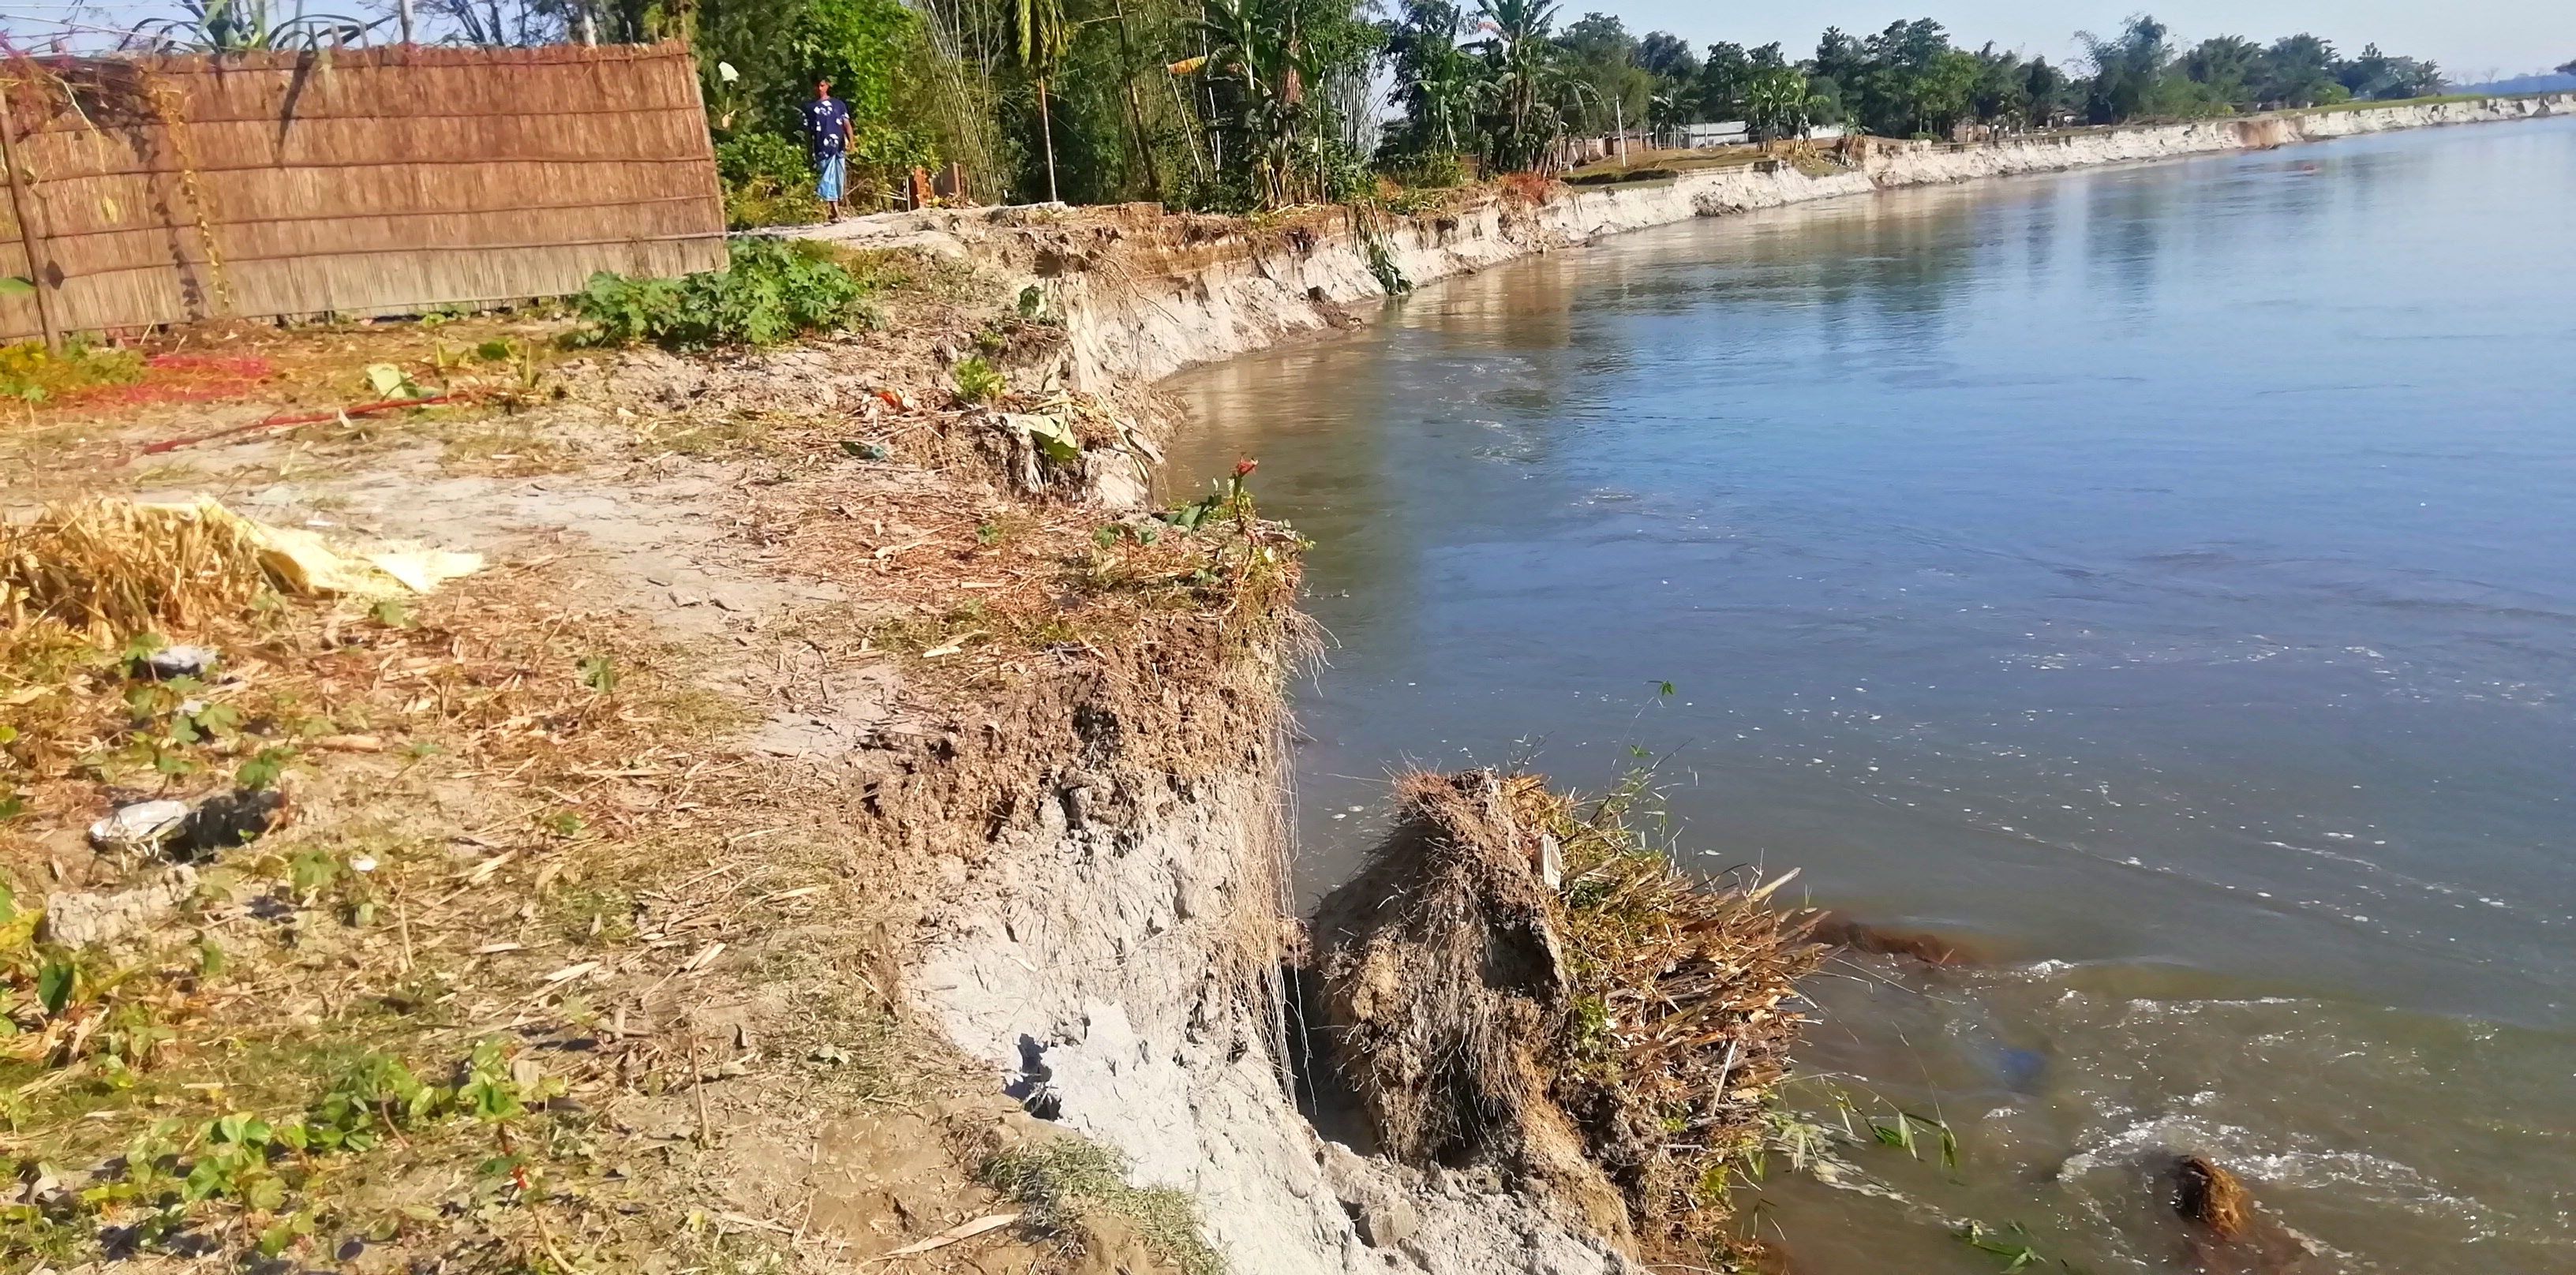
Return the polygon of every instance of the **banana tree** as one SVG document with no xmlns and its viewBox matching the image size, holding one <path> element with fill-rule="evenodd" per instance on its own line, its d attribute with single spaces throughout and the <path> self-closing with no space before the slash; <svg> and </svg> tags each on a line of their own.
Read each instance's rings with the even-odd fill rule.
<svg viewBox="0 0 2576 1275">
<path fill-rule="evenodd" d="M 1538 164 L 1562 130 L 1562 116 L 1553 104 L 1564 76 L 1550 35 L 1556 6 L 1553 0 L 1480 0 L 1480 29 L 1489 33 L 1483 44 L 1490 74 L 1482 89 L 1493 120 L 1493 158 L 1498 169 L 1529 169 Z"/>
<path fill-rule="evenodd" d="M 380 22 L 363 22 L 350 17 L 307 13 L 299 0 L 290 13 L 273 9 L 268 0 L 179 0 L 179 15 L 146 20 L 127 30 L 119 45 L 130 50 L 157 52 L 225 53 L 285 49 L 303 49 L 358 43 Z"/>
<path fill-rule="evenodd" d="M 1803 72 L 1793 67 L 1776 67 L 1760 73 L 1744 89 L 1744 107 L 1748 122 L 1762 146 L 1766 149 L 1775 138 L 1804 135 L 1815 110 L 1817 95 L 1813 93 Z"/>
<path fill-rule="evenodd" d="M 1403 106 L 1410 130 L 1408 147 L 1421 154 L 1455 154 L 1463 149 L 1462 130 L 1472 131 L 1478 67 L 1456 43 L 1464 18 L 1453 0 L 1406 0 L 1403 19 L 1391 29 L 1388 48 L 1394 85 L 1394 101 Z"/>
<path fill-rule="evenodd" d="M 1020 63 L 1029 74 L 1034 85 L 1039 113 L 1050 203 L 1059 201 L 1055 156 L 1052 143 L 1049 85 L 1068 51 L 1076 25 L 1067 21 L 1059 0 L 1016 0 L 1017 51 Z"/>
<path fill-rule="evenodd" d="M 1203 69 L 1228 88 L 1235 99 L 1238 124 L 1253 146 L 1255 187 L 1264 205 L 1293 203 L 1297 136 L 1306 115 L 1304 51 L 1296 0 L 1206 0 L 1203 23 L 1210 45 Z"/>
</svg>

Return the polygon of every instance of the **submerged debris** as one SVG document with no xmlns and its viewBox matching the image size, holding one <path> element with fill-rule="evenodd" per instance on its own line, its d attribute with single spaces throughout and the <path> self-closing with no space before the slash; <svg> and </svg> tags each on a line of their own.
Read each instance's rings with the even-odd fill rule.
<svg viewBox="0 0 2576 1275">
<path fill-rule="evenodd" d="M 1315 924 L 1333 1060 L 1360 1100 L 1386 1153 L 1408 1164 L 1493 1167 L 1623 1247 L 1702 1253 L 1731 1248 L 1724 1194 L 1731 1163 L 1758 1144 L 1763 1100 L 1803 1019 L 1778 1007 L 1819 956 L 1799 919 L 1767 902 L 1777 885 L 1726 889 L 1683 874 L 1621 822 L 1630 793 L 1615 795 L 1584 817 L 1536 777 L 1483 770 L 1401 779 L 1397 824 L 1367 872 L 1326 899 Z"/>
<path fill-rule="evenodd" d="M 2190 1225 L 2190 1267 L 2206 1275 L 2307 1275 L 2336 1269 L 2313 1240 L 2258 1209 L 2250 1192 L 2235 1174 L 2204 1156 L 2185 1154 L 2176 1161 L 2174 1207 Z"/>
<path fill-rule="evenodd" d="M 2206 1227 L 2219 1239 L 2232 1240 L 2242 1235 L 2248 1224 L 2248 1195 L 2240 1181 L 2230 1171 L 2199 1155 L 2182 1156 L 2176 1168 L 2177 1184 L 2176 1209 L 2187 1219 Z"/>
</svg>

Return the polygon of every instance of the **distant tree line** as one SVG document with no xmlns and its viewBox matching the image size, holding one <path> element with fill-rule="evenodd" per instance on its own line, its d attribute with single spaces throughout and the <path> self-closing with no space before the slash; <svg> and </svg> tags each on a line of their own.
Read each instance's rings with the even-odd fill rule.
<svg viewBox="0 0 2576 1275">
<path fill-rule="evenodd" d="M 2392 100 L 2440 93 L 2446 85 L 2433 62 L 2386 55 L 2374 44 L 2348 59 L 2321 37 L 2302 33 L 2263 44 L 2238 36 L 2218 36 L 2182 48 L 2152 16 L 2134 17 L 2111 37 L 2078 34 L 2086 54 L 2077 67 L 2061 67 L 1988 44 L 1974 50 L 1959 47 L 1936 20 L 1899 21 L 1864 37 L 1828 28 L 1809 57 L 1792 60 L 1779 45 L 1709 44 L 1702 54 L 1667 31 L 1631 38 L 1616 17 L 1594 13 L 1571 25 L 1557 41 L 1579 80 L 1593 90 L 1582 99 L 1624 102 L 1627 116 L 1654 124 L 1744 121 L 1758 134 L 1776 136 L 1824 125 L 1840 125 L 1882 136 L 1944 135 L 1960 122 L 2019 129 L 2062 123 L 2112 124 L 2147 119 L 2185 119 L 2355 100 Z M 1406 65 L 1395 66 L 1400 100 L 1414 119 Z M 1607 123 L 1579 100 L 1571 102 L 1586 129 Z M 1408 18 L 1447 0 L 1406 0 Z"/>
<path fill-rule="evenodd" d="M 1899 21 L 1866 36 L 1827 29 L 1808 57 L 1721 41 L 1698 47 L 1667 31 L 1633 35 L 1618 16 L 1594 11 L 1560 26 L 1557 0 L 413 0 L 419 39 L 475 44 L 688 39 L 697 53 L 730 209 L 738 223 L 797 219 L 815 213 L 798 112 L 822 78 L 852 107 L 854 195 L 862 206 L 896 196 L 914 169 L 959 163 L 977 200 L 1158 201 L 1186 207 L 1243 209 L 1365 197 L 1387 180 L 1418 186 L 1549 167 L 1569 136 L 1736 120 L 1767 140 L 1832 125 L 1889 137 L 1946 136 L 1963 123 L 2005 130 L 2217 116 L 2268 108 L 2410 98 L 2444 90 L 2436 65 L 2367 47 L 2351 58 L 2311 33 L 2260 42 L 2227 34 L 2183 46 L 2153 17 L 2135 16 L 2109 37 L 2079 34 L 2082 56 L 2068 67 L 1987 45 L 1963 48 L 1934 20 Z M 139 31 L 157 48 L 385 40 L 399 0 L 367 0 L 386 17 L 264 26 L 262 0 L 214 0 Z"/>
</svg>

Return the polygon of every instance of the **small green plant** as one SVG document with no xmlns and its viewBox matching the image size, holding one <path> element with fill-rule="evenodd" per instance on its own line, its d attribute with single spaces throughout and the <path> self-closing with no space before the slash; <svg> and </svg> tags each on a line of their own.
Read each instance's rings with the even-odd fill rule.
<svg viewBox="0 0 2576 1275">
<path fill-rule="evenodd" d="M 2010 1223 L 2000 1232 L 1991 1230 L 1978 1221 L 1970 1220 L 1960 1225 L 1953 1236 L 1973 1248 L 2003 1260 L 2001 1275 L 2013 1275 L 2047 1261 L 2030 1242 L 2031 1238 L 2027 1230 L 2017 1223 Z"/>
<path fill-rule="evenodd" d="M 865 303 L 863 284 L 831 257 L 828 245 L 792 245 L 769 239 L 739 239 L 731 242 L 727 269 L 674 279 L 641 279 L 604 272 L 593 275 L 586 289 L 571 299 L 574 310 L 588 325 L 579 343 L 614 346 L 650 342 L 678 350 L 730 345 L 770 346 L 801 335 L 879 322 Z"/>
<path fill-rule="evenodd" d="M 1002 373 L 981 356 L 970 356 L 957 364 L 952 373 L 957 395 L 962 402 L 988 404 L 997 402 L 1008 390 Z"/>
<path fill-rule="evenodd" d="M 1224 1275 L 1225 1260 L 1202 1237 L 1195 1205 L 1188 1193 L 1170 1189 L 1140 1189 L 1126 1182 L 1127 1165 L 1118 1151 L 1087 1141 L 1070 1138 L 997 1155 L 982 1166 L 979 1176 L 985 1184 L 1023 1207 L 1023 1225 L 1047 1233 L 1076 1232 L 1087 1209 L 1099 1209 L 1129 1222 L 1148 1247 L 1188 1275 Z"/>
<path fill-rule="evenodd" d="M 59 355 L 47 349 L 43 343 L 31 341 L 0 347 L 0 396 L 40 403 L 65 392 L 96 386 L 130 384 L 142 379 L 145 364 L 141 355 L 129 351 L 103 350 L 73 341 Z"/>
<path fill-rule="evenodd" d="M 615 690 L 619 680 L 619 673 L 612 657 L 605 655 L 590 655 L 579 658 L 576 665 L 577 674 L 582 685 L 596 693 L 607 694 Z"/>
<path fill-rule="evenodd" d="M 282 775 L 286 766 L 295 756 L 294 749 L 278 746 L 264 747 L 237 769 L 235 779 L 239 787 L 259 791 L 273 787 Z"/>
</svg>

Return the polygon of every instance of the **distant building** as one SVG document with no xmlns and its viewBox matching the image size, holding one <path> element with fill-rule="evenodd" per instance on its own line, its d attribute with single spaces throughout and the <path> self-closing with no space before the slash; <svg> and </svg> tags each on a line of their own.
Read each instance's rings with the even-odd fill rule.
<svg viewBox="0 0 2576 1275">
<path fill-rule="evenodd" d="M 1746 143 L 1750 139 L 1749 125 L 1742 121 L 1698 123 L 1681 126 L 1677 131 L 1681 136 L 1682 146 L 1698 149 Z"/>
</svg>

